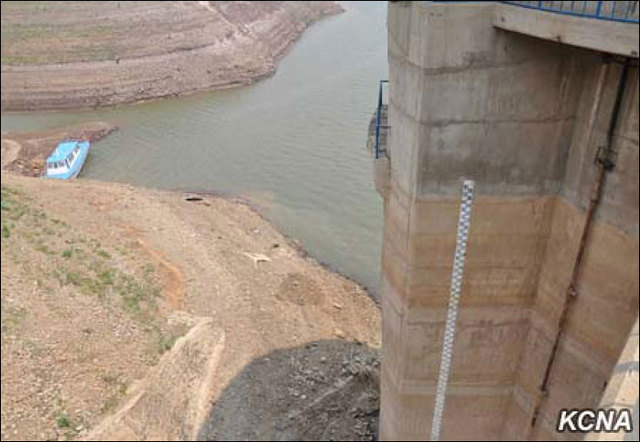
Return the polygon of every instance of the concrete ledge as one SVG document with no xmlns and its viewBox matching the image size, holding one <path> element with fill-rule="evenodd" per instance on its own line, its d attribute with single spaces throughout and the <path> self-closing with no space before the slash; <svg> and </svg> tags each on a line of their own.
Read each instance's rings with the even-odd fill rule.
<svg viewBox="0 0 640 442">
<path fill-rule="evenodd" d="M 500 4 L 494 9 L 493 23 L 495 27 L 535 37 L 604 52 L 628 56 L 638 58 L 639 50 L 639 28 L 637 24 L 594 19 L 573 16 L 550 12 L 535 10 L 513 5 Z"/>
</svg>

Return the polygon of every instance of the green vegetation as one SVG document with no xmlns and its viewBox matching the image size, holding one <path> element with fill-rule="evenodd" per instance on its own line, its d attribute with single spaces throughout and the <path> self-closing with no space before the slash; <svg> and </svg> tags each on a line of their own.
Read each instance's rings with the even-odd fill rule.
<svg viewBox="0 0 640 442">
<path fill-rule="evenodd" d="M 107 285 L 113 285 L 114 283 L 115 276 L 115 272 L 111 270 L 105 270 L 99 274 L 98 278 L 102 284 Z"/>
<path fill-rule="evenodd" d="M 25 209 L 23 205 L 18 203 L 16 198 L 18 194 L 15 190 L 5 186 L 1 186 L 1 198 L 0 202 L 1 214 L 1 224 L 2 238 L 10 238 L 16 222 L 24 215 Z"/>
<path fill-rule="evenodd" d="M 44 339 L 32 339 L 29 331 L 42 327 L 50 318 L 55 324 L 66 323 L 68 318 L 98 311 L 127 325 L 126 336 L 134 341 L 142 362 L 150 365 L 156 362 L 164 352 L 168 351 L 185 331 L 160 319 L 157 306 L 161 292 L 157 269 L 135 249 L 127 249 L 127 243 L 116 245 L 107 241 L 103 244 L 76 226 L 72 226 L 52 215 L 55 209 L 52 201 L 29 196 L 26 186 L 22 192 L 2 185 L 2 198 L 0 203 L 3 234 L 2 244 L 3 270 L 16 273 L 21 295 L 18 300 L 3 296 L 1 307 L 2 333 L 18 343 L 29 357 L 42 358 L 52 353 Z M 59 438 L 70 440 L 75 438 L 86 424 L 83 415 L 64 401 L 61 395 L 48 417 L 50 427 L 55 427 Z M 107 367 L 116 372 L 104 374 L 102 378 L 107 387 L 101 390 L 102 412 L 113 411 L 121 402 L 127 391 L 129 371 L 118 372 L 123 366 L 116 363 Z M 107 341 L 108 345 L 119 345 L 103 339 L 104 333 L 111 334 L 111 322 L 95 324 L 95 330 L 100 336 L 94 335 L 94 323 L 82 316 L 77 328 L 69 321 L 70 339 L 76 339 L 75 332 L 82 332 L 82 339 Z M 80 353 L 78 363 L 94 362 L 95 354 L 88 350 L 86 354 Z M 52 212 L 44 212 L 51 203 Z M 135 322 L 138 327 L 130 327 Z"/>
<path fill-rule="evenodd" d="M 21 239 L 34 250 L 48 256 L 49 269 L 43 271 L 45 276 L 50 276 L 62 286 L 73 286 L 81 293 L 88 296 L 95 296 L 107 302 L 120 302 L 124 309 L 144 323 L 151 321 L 160 292 L 154 274 L 154 267 L 148 263 L 140 269 L 141 277 L 121 269 L 114 261 L 113 257 L 97 240 L 79 235 L 63 221 L 49 217 L 45 212 L 28 204 L 26 199 L 13 189 L 2 185 L 2 237 L 11 240 L 14 232 L 19 233 Z M 80 244 L 88 245 L 89 251 L 78 246 Z"/>
<path fill-rule="evenodd" d="M 54 223 L 52 224 L 59 225 L 64 227 L 68 227 L 68 225 L 67 223 L 63 221 L 58 219 L 53 218 L 50 220 Z"/>
<path fill-rule="evenodd" d="M 56 423 L 59 429 L 69 428 L 70 426 L 70 421 L 68 416 L 66 412 L 61 412 L 57 415 L 56 419 Z"/>
<path fill-rule="evenodd" d="M 162 354 L 171 349 L 177 340 L 179 338 L 185 333 L 181 332 L 175 332 L 165 333 L 158 331 L 158 353 Z"/>
</svg>

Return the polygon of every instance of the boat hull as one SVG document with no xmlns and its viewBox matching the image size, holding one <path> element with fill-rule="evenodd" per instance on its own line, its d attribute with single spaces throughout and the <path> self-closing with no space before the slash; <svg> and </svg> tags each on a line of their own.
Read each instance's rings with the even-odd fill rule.
<svg viewBox="0 0 640 442">
<path fill-rule="evenodd" d="M 60 173 L 51 173 L 47 170 L 45 177 L 52 179 L 61 179 L 63 180 L 76 178 L 80 172 L 88 156 L 91 146 L 91 145 L 88 141 L 79 143 L 80 149 L 78 156 L 73 163 L 72 167 L 68 170 L 64 172 Z"/>
</svg>

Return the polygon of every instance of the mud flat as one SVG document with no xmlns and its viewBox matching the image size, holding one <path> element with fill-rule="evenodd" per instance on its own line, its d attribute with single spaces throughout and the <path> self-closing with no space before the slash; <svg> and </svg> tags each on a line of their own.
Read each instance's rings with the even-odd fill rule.
<svg viewBox="0 0 640 442">
<path fill-rule="evenodd" d="M 185 94 L 203 90 L 231 87 L 250 83 L 273 74 L 278 60 L 309 25 L 325 16 L 342 12 L 342 7 L 331 1 L 311 2 L 2 2 L 1 64 L 2 68 L 1 101 L 2 110 L 11 111 L 91 108 Z"/>
</svg>

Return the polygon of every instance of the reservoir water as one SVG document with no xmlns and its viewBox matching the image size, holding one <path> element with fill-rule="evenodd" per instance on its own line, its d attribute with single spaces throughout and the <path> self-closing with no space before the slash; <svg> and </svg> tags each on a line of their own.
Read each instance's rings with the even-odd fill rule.
<svg viewBox="0 0 640 442">
<path fill-rule="evenodd" d="M 312 256 L 368 287 L 375 296 L 378 289 L 382 227 L 382 203 L 373 186 L 371 158 L 365 148 L 367 127 L 377 101 L 377 81 L 387 78 L 386 2 L 342 2 L 346 12 L 323 20 L 311 26 L 281 61 L 275 76 L 246 87 L 94 111 L 62 113 L 1 114 L 1 130 L 34 130 L 98 120 L 116 123 L 121 129 L 94 145 L 80 177 L 166 189 L 220 192 L 247 198 L 286 235 L 298 239 Z"/>
</svg>

